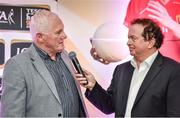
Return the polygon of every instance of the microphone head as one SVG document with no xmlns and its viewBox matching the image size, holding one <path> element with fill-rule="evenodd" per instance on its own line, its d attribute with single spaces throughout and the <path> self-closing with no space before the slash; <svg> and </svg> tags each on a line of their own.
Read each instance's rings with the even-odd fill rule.
<svg viewBox="0 0 180 118">
<path fill-rule="evenodd" d="M 71 59 L 72 59 L 76 57 L 76 53 L 73 51 L 72 51 L 68 54 L 70 58 Z"/>
</svg>

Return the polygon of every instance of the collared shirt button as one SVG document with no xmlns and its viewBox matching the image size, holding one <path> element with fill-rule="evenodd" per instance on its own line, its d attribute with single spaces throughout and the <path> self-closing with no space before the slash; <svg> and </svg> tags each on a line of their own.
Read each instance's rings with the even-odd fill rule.
<svg viewBox="0 0 180 118">
<path fill-rule="evenodd" d="M 61 117 L 63 115 L 60 113 L 59 112 L 58 117 Z"/>
</svg>

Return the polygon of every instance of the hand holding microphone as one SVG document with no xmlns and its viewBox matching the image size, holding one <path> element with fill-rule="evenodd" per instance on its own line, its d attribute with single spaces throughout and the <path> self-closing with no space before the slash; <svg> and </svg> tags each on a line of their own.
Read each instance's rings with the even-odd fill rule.
<svg viewBox="0 0 180 118">
<path fill-rule="evenodd" d="M 74 66 L 74 67 L 78 73 L 79 74 L 76 74 L 77 79 L 81 85 L 85 87 L 91 91 L 95 85 L 96 83 L 95 77 L 92 75 L 94 74 L 92 74 L 86 70 L 83 71 L 77 58 L 76 57 L 76 53 L 74 52 L 70 52 L 69 55 L 70 58 Z M 80 74 L 82 75 L 79 75 Z"/>
<path fill-rule="evenodd" d="M 84 78 L 85 77 L 86 77 L 84 73 L 78 60 L 76 57 L 76 53 L 72 51 L 69 53 L 69 56 L 74 66 L 74 67 L 76 70 L 78 74 L 82 74 Z M 86 82 L 84 85 L 87 85 L 88 83 L 87 79 Z"/>
</svg>

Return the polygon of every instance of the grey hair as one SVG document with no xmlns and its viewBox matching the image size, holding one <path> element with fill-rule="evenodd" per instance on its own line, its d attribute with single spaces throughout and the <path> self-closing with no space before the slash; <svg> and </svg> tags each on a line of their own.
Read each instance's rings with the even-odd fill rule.
<svg viewBox="0 0 180 118">
<path fill-rule="evenodd" d="M 50 27 L 49 27 L 51 23 L 53 18 L 57 18 L 58 16 L 54 13 L 47 10 L 40 10 L 36 12 L 35 15 L 34 14 L 31 18 L 30 25 L 30 32 L 34 41 L 35 38 L 37 33 L 48 33 L 50 29 Z"/>
</svg>

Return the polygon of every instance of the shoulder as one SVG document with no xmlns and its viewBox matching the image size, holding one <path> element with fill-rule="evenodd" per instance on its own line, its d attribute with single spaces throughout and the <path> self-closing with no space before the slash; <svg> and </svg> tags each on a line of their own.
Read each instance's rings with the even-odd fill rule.
<svg viewBox="0 0 180 118">
<path fill-rule="evenodd" d="M 133 67 L 132 66 L 130 62 L 131 61 L 126 61 L 128 62 L 125 62 L 116 66 L 116 69 L 125 68 Z"/>
<path fill-rule="evenodd" d="M 163 64 L 169 66 L 180 66 L 180 63 L 176 61 L 175 60 L 165 56 L 162 56 L 163 60 Z"/>
<path fill-rule="evenodd" d="M 116 73 L 122 72 L 123 73 L 128 71 L 128 72 L 133 70 L 135 68 L 131 65 L 130 61 L 127 61 L 127 62 L 117 65 L 114 71 L 114 75 Z"/>
<path fill-rule="evenodd" d="M 28 57 L 29 54 L 27 50 L 23 52 L 10 58 L 10 60 L 15 60 L 17 61 L 20 60 L 18 61 L 23 60 Z"/>
<path fill-rule="evenodd" d="M 26 62 L 29 62 L 30 60 L 30 54 L 29 47 L 28 49 L 21 53 L 10 58 L 6 63 L 6 65 L 9 64 L 14 64 L 24 66 L 26 66 Z"/>
<path fill-rule="evenodd" d="M 154 68 L 160 68 L 161 69 L 161 73 L 163 73 L 163 74 L 168 76 L 169 75 L 175 75 L 179 73 L 180 71 L 180 63 L 179 63 L 176 61 L 168 57 L 166 57 L 162 55 L 159 53 L 157 57 L 152 66 Z"/>
</svg>

